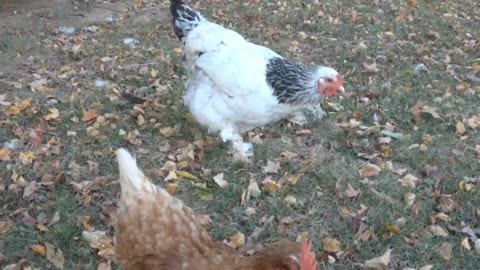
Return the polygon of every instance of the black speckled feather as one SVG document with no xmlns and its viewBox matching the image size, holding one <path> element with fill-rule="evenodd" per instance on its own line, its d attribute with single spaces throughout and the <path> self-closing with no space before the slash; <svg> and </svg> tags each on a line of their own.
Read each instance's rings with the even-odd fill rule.
<svg viewBox="0 0 480 270">
<path fill-rule="evenodd" d="M 278 99 L 279 103 L 296 105 L 317 103 L 320 99 L 320 95 L 316 94 L 315 88 L 317 84 L 312 79 L 317 69 L 316 67 L 313 67 L 295 63 L 278 57 L 269 60 L 266 69 L 266 78 L 267 82 L 274 90 L 274 94 Z"/>
<path fill-rule="evenodd" d="M 170 10 L 173 17 L 174 32 L 181 41 L 188 33 L 188 32 L 195 28 L 204 18 L 200 13 L 193 10 L 186 4 L 180 0 L 170 0 Z"/>
</svg>

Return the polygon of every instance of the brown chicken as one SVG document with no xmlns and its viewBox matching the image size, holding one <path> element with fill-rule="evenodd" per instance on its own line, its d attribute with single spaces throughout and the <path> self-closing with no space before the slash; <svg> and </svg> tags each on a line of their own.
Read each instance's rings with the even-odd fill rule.
<svg viewBox="0 0 480 270">
<path fill-rule="evenodd" d="M 135 159 L 125 149 L 118 149 L 117 154 L 120 175 L 121 193 L 115 236 L 115 252 L 123 270 L 231 270 L 315 270 L 317 266 L 314 253 L 310 251 L 312 242 L 305 241 L 300 244 L 289 241 L 281 241 L 271 244 L 252 256 L 242 256 L 235 250 L 221 242 L 216 242 L 211 239 L 205 229 L 190 208 L 184 205 L 182 201 L 172 196 L 165 190 L 151 183 L 137 167 Z"/>
</svg>

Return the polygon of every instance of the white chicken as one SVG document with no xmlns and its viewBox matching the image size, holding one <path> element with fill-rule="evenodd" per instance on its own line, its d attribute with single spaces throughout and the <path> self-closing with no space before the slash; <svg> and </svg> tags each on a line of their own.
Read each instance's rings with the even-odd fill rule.
<svg viewBox="0 0 480 270">
<path fill-rule="evenodd" d="M 324 96 L 333 96 L 337 91 L 344 92 L 342 76 L 333 68 L 322 66 L 308 66 L 283 59 L 279 54 L 265 47 L 248 42 L 238 33 L 211 22 L 180 0 L 171 0 L 170 8 L 172 13 L 175 33 L 182 42 L 187 74 L 185 101 L 195 119 L 202 125 L 208 128 L 210 132 L 219 133 L 223 142 L 232 141 L 234 156 L 246 160 L 254 154 L 252 144 L 243 142 L 242 133 L 287 117 L 297 123 L 304 123 L 303 109 L 318 105 Z"/>
</svg>

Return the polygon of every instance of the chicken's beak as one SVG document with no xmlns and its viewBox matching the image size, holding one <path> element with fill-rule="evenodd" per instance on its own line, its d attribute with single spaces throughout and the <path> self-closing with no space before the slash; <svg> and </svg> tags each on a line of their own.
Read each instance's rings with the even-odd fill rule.
<svg viewBox="0 0 480 270">
<path fill-rule="evenodd" d="M 345 88 L 342 86 L 338 88 L 337 91 L 343 95 L 345 95 L 346 91 L 345 93 Z"/>
</svg>

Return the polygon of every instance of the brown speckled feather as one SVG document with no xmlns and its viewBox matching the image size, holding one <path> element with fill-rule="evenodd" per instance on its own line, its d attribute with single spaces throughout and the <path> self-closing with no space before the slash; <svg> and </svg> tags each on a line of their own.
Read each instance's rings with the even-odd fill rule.
<svg viewBox="0 0 480 270">
<path fill-rule="evenodd" d="M 241 270 L 245 269 L 264 270 L 301 270 L 299 264 L 300 252 L 299 243 L 287 241 L 281 241 L 271 244 L 252 257 L 245 257 L 240 255 L 233 249 L 220 242 L 213 242 L 207 232 L 190 208 L 184 205 L 182 201 L 172 196 L 163 189 L 152 184 L 137 167 L 135 159 L 124 148 L 116 151 L 120 173 L 121 195 L 115 235 L 115 253 L 122 266 L 122 270 L 140 270 L 144 269 L 155 270 L 221 270 Z"/>
</svg>

